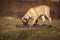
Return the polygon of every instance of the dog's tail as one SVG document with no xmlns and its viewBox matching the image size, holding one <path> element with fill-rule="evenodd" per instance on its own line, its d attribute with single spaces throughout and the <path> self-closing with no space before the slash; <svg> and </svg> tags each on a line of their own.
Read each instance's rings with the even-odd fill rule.
<svg viewBox="0 0 60 40">
<path fill-rule="evenodd" d="M 50 10 L 50 14 L 52 14 L 53 16 L 54 12 L 53 10 L 52 10 Z"/>
</svg>

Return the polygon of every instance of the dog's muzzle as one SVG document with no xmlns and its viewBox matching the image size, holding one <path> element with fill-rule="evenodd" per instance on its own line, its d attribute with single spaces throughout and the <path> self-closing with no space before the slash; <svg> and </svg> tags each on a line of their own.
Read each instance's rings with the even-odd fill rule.
<svg viewBox="0 0 60 40">
<path fill-rule="evenodd" d="M 25 21 L 22 20 L 23 24 L 23 25 L 28 26 L 28 22 L 29 20 L 28 19 L 24 19 Z"/>
</svg>

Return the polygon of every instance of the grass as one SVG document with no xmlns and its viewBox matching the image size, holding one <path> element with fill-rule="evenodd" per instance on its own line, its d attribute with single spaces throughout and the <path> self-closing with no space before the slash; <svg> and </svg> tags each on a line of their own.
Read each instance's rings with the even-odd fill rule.
<svg viewBox="0 0 60 40">
<path fill-rule="evenodd" d="M 60 19 L 56 19 L 52 20 L 52 23 L 53 27 L 49 28 L 34 28 L 30 27 L 22 28 L 16 28 L 17 23 L 18 24 L 21 24 L 21 22 L 22 24 L 21 19 L 10 17 L 1 17 L 0 20 L 0 40 L 60 40 Z M 40 19 L 39 24 L 41 21 Z"/>
</svg>

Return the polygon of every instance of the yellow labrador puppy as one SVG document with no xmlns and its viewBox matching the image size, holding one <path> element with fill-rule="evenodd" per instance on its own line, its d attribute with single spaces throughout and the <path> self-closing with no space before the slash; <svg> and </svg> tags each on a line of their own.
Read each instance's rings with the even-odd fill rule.
<svg viewBox="0 0 60 40">
<path fill-rule="evenodd" d="M 37 6 L 29 9 L 26 14 L 22 17 L 23 24 L 28 25 L 29 20 L 32 19 L 32 25 L 37 24 L 37 20 L 41 15 L 41 17 L 43 21 L 44 24 L 45 20 L 45 15 L 48 19 L 50 24 L 51 24 L 51 20 L 50 11 L 51 11 L 49 6 L 45 5 L 39 5 L 41 6 Z"/>
</svg>

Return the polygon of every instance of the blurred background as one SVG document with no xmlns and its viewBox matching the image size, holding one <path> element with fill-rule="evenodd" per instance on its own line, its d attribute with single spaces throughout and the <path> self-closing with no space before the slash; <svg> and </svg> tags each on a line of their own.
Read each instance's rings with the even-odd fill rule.
<svg viewBox="0 0 60 40">
<path fill-rule="evenodd" d="M 0 0 L 0 40 L 60 40 L 60 0 Z M 52 18 L 53 18 L 52 23 L 52 27 L 44 26 L 38 26 L 34 27 L 33 25 L 33 27 L 29 26 L 25 27 L 25 26 L 20 27 L 20 24 L 22 24 L 21 17 L 25 15 L 24 14 L 29 10 L 29 8 L 37 6 L 39 6 L 40 5 L 46 5 L 50 6 L 51 10 L 54 11 L 54 14 L 51 14 Z M 39 18 L 38 23 L 42 23 L 42 19 L 41 21 Z M 47 19 L 46 23 L 49 24 Z M 17 27 L 17 25 L 18 25 L 18 26 Z"/>
<path fill-rule="evenodd" d="M 58 0 L 0 0 L 0 17 L 9 16 L 13 17 L 20 18 L 27 12 L 28 9 L 29 11 L 29 8 L 40 5 L 43 4 L 41 5 L 46 5 L 50 6 L 52 11 L 54 11 L 54 14 L 52 14 L 52 18 L 57 19 L 59 19 L 60 17 L 60 1 Z"/>
</svg>

